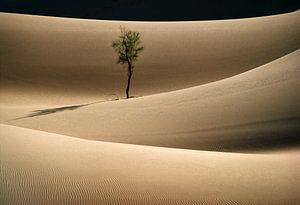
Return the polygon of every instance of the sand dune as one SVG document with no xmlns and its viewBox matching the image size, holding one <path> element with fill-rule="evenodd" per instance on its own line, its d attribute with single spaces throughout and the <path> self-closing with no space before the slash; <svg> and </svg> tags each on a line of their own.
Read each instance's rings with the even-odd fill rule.
<svg viewBox="0 0 300 205">
<path fill-rule="evenodd" d="M 98 103 L 86 106 L 73 107 L 53 113 L 47 109 L 39 113 L 35 113 L 31 116 L 23 118 L 7 122 L 13 125 L 84 138 L 105 141 L 150 145 L 208 150 L 239 151 L 262 149 L 290 145 L 299 145 L 299 126 L 300 110 L 299 105 L 300 99 L 298 91 L 300 84 L 300 72 L 299 68 L 300 50 L 294 52 L 275 61 L 245 73 L 223 80 L 201 86 L 134 99 Z"/>
<path fill-rule="evenodd" d="M 72 19 L 0 13 L 0 204 L 139 204 L 283 204 L 299 204 L 300 168 L 299 164 L 300 126 L 299 90 L 300 84 L 300 35 L 299 18 L 300 10 L 292 13 L 267 17 L 220 21 L 186 22 L 130 22 Z M 120 24 L 132 29 L 140 31 L 146 48 L 137 65 L 133 78 L 132 93 L 136 98 L 122 99 L 126 77 L 122 67 L 115 64 L 115 56 L 109 44 L 118 36 Z"/>
<path fill-rule="evenodd" d="M 120 97 L 124 96 L 124 89 L 126 82 L 125 69 L 115 64 L 116 58 L 110 43 L 119 36 L 119 25 L 124 25 L 131 29 L 141 32 L 142 40 L 146 48 L 137 65 L 133 79 L 132 90 L 132 95 L 139 96 L 191 87 L 226 78 L 251 69 L 276 59 L 299 48 L 300 38 L 299 17 L 300 11 L 292 13 L 267 17 L 236 20 L 192 22 L 175 22 L 171 23 L 103 21 L 58 18 L 0 13 L 0 46 L 1 77 L 0 81 L 1 95 L 1 103 L 16 104 L 29 104 L 50 103 L 55 104 L 82 103 L 82 94 L 88 100 L 110 99 L 116 94 Z"/>
<path fill-rule="evenodd" d="M 139 204 L 248 204 L 297 204 L 300 200 L 298 191 L 299 183 L 299 165 L 297 161 L 300 155 L 299 151 L 287 152 L 283 154 L 237 154 L 210 152 L 152 147 L 90 141 L 5 125 L 1 125 L 1 132 L 6 134 L 0 136 L 0 158 L 1 172 L 0 176 L 1 198 L 2 204 Z"/>
</svg>

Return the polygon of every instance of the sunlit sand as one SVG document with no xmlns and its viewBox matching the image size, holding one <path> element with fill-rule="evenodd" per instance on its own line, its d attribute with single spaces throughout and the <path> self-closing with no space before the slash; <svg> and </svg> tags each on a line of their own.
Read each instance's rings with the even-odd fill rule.
<svg viewBox="0 0 300 205">
<path fill-rule="evenodd" d="M 87 20 L 0 13 L 0 183 L 0 204 L 299 204 L 300 170 L 299 160 L 300 78 L 300 40 L 299 11 L 291 13 L 265 17 L 229 20 L 181 22 L 138 22 Z M 140 32 L 145 49 L 135 67 L 131 90 L 132 98 L 125 100 L 126 69 L 116 64 L 116 56 L 110 44 L 118 36 L 120 24 Z"/>
</svg>

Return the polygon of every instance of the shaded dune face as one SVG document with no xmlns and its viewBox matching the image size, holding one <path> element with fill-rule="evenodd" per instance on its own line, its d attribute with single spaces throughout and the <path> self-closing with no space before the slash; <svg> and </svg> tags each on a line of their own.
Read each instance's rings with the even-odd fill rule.
<svg viewBox="0 0 300 205">
<path fill-rule="evenodd" d="M 1 68 L 1 90 L 22 93 L 17 100 L 7 92 L 5 98 L 16 103 L 21 103 L 33 97 L 36 103 L 44 100 L 57 103 L 67 103 L 71 97 L 76 99 L 76 95 L 85 95 L 87 99 L 105 99 L 117 96 L 122 97 L 126 83 L 126 68 L 116 64 L 116 57 L 110 43 L 119 36 L 119 25 L 124 25 L 128 28 L 139 31 L 142 37 L 142 41 L 146 48 L 137 64 L 132 81 L 132 95 L 140 96 L 190 87 L 226 78 L 251 69 L 276 59 L 297 49 L 299 44 L 299 12 L 268 17 L 237 20 L 196 22 L 148 23 L 108 21 L 78 20 L 0 13 L 1 26 L 0 30 L 1 42 L 0 52 Z M 83 102 L 78 99 L 71 102 Z M 54 93 L 58 93 L 59 97 Z"/>
<path fill-rule="evenodd" d="M 159 204 L 163 205 L 216 204 L 271 204 L 299 204 L 299 174 L 300 98 L 299 94 L 300 80 L 300 43 L 299 11 L 292 13 L 267 17 L 235 20 L 194 22 L 122 22 L 56 18 L 0 13 L 0 205 L 73 204 Z M 145 49 L 134 71 L 131 93 L 135 98 L 122 99 L 126 82 L 126 69 L 115 64 L 116 58 L 110 43 L 119 36 L 119 25 L 141 32 Z"/>
<path fill-rule="evenodd" d="M 185 148 L 203 150 L 234 151 L 260 151 L 295 146 L 299 146 L 299 126 L 300 112 L 299 105 L 300 99 L 297 89 L 300 85 L 299 59 L 300 51 L 299 50 L 263 66 L 227 79 L 204 85 L 176 91 L 126 100 L 112 101 L 44 109 L 26 114 L 6 123 L 19 126 L 78 137 L 96 140 L 158 146 Z"/>
</svg>

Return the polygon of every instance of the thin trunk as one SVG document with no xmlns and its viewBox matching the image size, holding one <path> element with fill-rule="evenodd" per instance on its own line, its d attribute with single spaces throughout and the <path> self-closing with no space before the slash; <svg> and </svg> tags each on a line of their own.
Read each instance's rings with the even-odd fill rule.
<svg viewBox="0 0 300 205">
<path fill-rule="evenodd" d="M 130 84 L 133 70 L 133 66 L 128 56 L 128 48 L 126 43 L 123 39 L 123 43 L 125 47 L 125 53 L 128 65 L 128 77 L 127 81 L 126 94 L 126 98 L 128 99 L 130 97 L 129 92 L 130 88 Z"/>
<path fill-rule="evenodd" d="M 128 77 L 127 81 L 126 94 L 126 98 L 128 99 L 130 97 L 129 92 L 130 88 L 130 84 L 133 70 L 133 65 L 132 67 L 131 63 L 128 63 Z"/>
</svg>

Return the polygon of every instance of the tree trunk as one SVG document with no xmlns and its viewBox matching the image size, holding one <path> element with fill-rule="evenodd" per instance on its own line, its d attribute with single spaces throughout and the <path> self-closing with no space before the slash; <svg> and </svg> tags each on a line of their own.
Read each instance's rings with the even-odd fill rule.
<svg viewBox="0 0 300 205">
<path fill-rule="evenodd" d="M 130 88 L 130 84 L 133 70 L 133 65 L 132 67 L 131 63 L 128 63 L 128 77 L 127 81 L 126 94 L 126 98 L 128 99 L 130 97 L 129 92 Z"/>
</svg>

